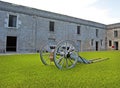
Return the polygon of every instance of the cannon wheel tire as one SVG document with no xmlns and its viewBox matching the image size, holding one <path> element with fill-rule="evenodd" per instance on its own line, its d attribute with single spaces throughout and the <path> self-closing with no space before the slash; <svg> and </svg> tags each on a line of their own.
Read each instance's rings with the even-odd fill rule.
<svg viewBox="0 0 120 88">
<path fill-rule="evenodd" d="M 71 53 L 78 56 L 78 49 L 77 51 L 76 46 L 74 42 L 69 40 L 64 40 L 66 41 L 63 41 L 57 44 L 57 45 L 54 51 L 54 62 L 57 68 L 60 69 L 68 69 L 72 68 L 76 65 L 77 61 L 77 57 L 76 59 L 71 59 L 70 55 Z"/>
</svg>

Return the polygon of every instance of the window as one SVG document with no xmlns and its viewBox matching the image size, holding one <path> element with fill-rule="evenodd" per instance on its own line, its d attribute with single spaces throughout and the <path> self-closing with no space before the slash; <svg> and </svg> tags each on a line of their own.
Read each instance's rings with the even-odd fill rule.
<svg viewBox="0 0 120 88">
<path fill-rule="evenodd" d="M 15 15 L 9 15 L 8 27 L 16 27 L 17 25 L 17 16 Z"/>
<path fill-rule="evenodd" d="M 80 34 L 80 26 L 77 26 L 77 34 Z"/>
<path fill-rule="evenodd" d="M 112 42 L 113 41 L 109 40 L 109 46 L 112 46 Z"/>
<path fill-rule="evenodd" d="M 101 47 L 103 44 L 103 40 L 101 38 Z"/>
<path fill-rule="evenodd" d="M 54 22 L 52 21 L 50 21 L 49 26 L 49 30 L 52 32 L 54 32 Z"/>
<path fill-rule="evenodd" d="M 114 37 L 118 37 L 118 31 L 114 31 Z"/>
<path fill-rule="evenodd" d="M 94 39 L 91 39 L 91 46 L 93 46 Z"/>
<path fill-rule="evenodd" d="M 99 30 L 97 28 L 96 30 L 96 37 L 98 37 L 98 34 Z"/>
</svg>

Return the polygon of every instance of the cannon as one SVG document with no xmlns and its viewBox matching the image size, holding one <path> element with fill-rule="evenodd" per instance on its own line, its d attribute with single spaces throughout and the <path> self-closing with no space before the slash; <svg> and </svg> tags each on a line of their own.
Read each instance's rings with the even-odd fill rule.
<svg viewBox="0 0 120 88">
<path fill-rule="evenodd" d="M 80 63 L 89 64 L 102 61 L 109 59 L 110 58 L 100 58 L 88 60 L 87 59 L 80 56 L 77 48 L 75 42 L 74 42 L 70 40 L 65 40 L 60 42 L 56 45 L 51 45 L 47 44 L 41 47 L 40 52 L 40 56 L 41 60 L 44 65 L 49 65 L 54 63 L 51 62 L 54 62 L 55 66 L 59 69 L 69 69 L 73 68 L 76 64 L 77 62 Z"/>
</svg>

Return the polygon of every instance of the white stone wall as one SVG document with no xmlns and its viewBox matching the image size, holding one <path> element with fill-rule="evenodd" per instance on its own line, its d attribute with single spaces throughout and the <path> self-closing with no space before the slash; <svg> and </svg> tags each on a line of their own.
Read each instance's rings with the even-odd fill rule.
<svg viewBox="0 0 120 88">
<path fill-rule="evenodd" d="M 5 52 L 6 48 L 6 44 L 5 46 L 6 42 L 6 37 L 7 33 L 5 27 L 4 28 L 5 20 L 6 14 L 5 16 L 6 13 L 2 11 L 0 11 L 0 53 L 1 53 Z"/>
<path fill-rule="evenodd" d="M 0 35 L 1 47 L 5 49 L 6 47 L 6 37 L 9 36 L 16 36 L 17 38 L 17 52 L 34 52 L 40 49 L 41 45 L 45 45 L 43 44 L 48 43 L 49 39 L 55 39 L 56 45 L 59 41 L 64 40 L 72 40 L 76 42 L 76 46 L 77 45 L 77 41 L 81 41 L 81 43 L 78 48 L 82 51 L 95 50 L 95 42 L 98 41 L 99 43 L 99 50 L 101 50 L 105 49 L 105 44 L 106 30 L 104 29 L 99 28 L 96 27 L 73 23 L 68 22 L 64 21 L 57 20 L 45 18 L 37 16 L 32 16 L 24 14 L 17 13 L 4 11 L 1 11 L 0 13 L 5 14 L 0 16 L 3 19 L 0 19 L 2 23 L 3 24 L 0 24 L 2 34 Z M 12 14 L 10 13 L 15 14 L 18 16 L 18 22 L 19 27 L 15 28 L 9 28 L 5 26 L 5 19 L 7 19 L 8 14 Z M 54 32 L 50 32 L 49 29 L 49 21 L 54 21 L 55 23 L 55 27 Z M 78 34 L 77 33 L 77 26 L 81 26 L 80 31 L 82 33 Z M 100 30 L 99 31 L 98 37 L 96 37 L 96 29 Z M 94 43 L 92 47 L 91 45 L 91 39 L 94 39 Z M 100 43 L 100 40 L 103 40 L 103 44 L 101 47 Z"/>
<path fill-rule="evenodd" d="M 43 45 L 50 42 L 52 40 L 54 40 L 54 42 L 56 45 L 59 41 L 64 40 L 71 40 L 75 42 L 80 52 L 81 51 L 87 51 L 96 50 L 96 47 L 95 42 L 98 41 L 98 50 L 102 50 L 106 49 L 105 41 L 106 35 L 106 25 L 90 21 L 80 19 L 62 15 L 48 12 L 34 9 L 20 6 L 8 4 L 0 2 L 0 49 L 5 50 L 6 50 L 6 40 L 7 36 L 16 36 L 17 38 L 17 52 L 34 52 L 38 51 L 41 47 Z M 9 14 L 12 14 L 17 16 L 17 27 L 15 28 L 10 28 L 6 25 L 8 25 L 8 18 Z M 55 23 L 54 32 L 50 32 L 49 29 L 49 23 L 50 21 L 54 21 Z M 80 26 L 80 34 L 77 34 L 77 26 Z M 96 37 L 96 29 L 98 29 L 99 30 L 98 35 L 98 37 Z M 91 46 L 91 39 L 94 39 L 93 44 L 93 46 Z M 103 42 L 102 46 L 101 44 L 101 39 Z"/>
<path fill-rule="evenodd" d="M 39 46 L 44 44 L 44 42 L 48 42 L 48 39 L 55 39 L 56 43 L 62 40 L 72 40 L 76 42 L 77 44 L 77 40 L 81 41 L 81 51 L 95 50 L 95 42 L 98 41 L 99 43 L 99 50 L 104 50 L 106 49 L 105 44 L 106 30 L 104 29 L 99 28 L 95 27 L 92 27 L 84 25 L 72 23 L 56 20 L 44 18 L 39 17 L 35 17 L 40 20 L 37 21 L 37 38 L 36 36 L 37 40 L 36 47 L 38 49 L 41 47 Z M 55 30 L 54 32 L 50 32 L 49 29 L 49 21 L 54 21 L 55 23 Z M 77 33 L 77 26 L 81 26 L 81 33 L 79 36 Z M 98 35 L 98 37 L 96 37 L 96 29 L 98 29 L 99 30 Z M 94 39 L 94 43 L 92 47 L 91 45 L 91 39 Z M 103 44 L 101 46 L 101 40 L 103 40 Z"/>
</svg>

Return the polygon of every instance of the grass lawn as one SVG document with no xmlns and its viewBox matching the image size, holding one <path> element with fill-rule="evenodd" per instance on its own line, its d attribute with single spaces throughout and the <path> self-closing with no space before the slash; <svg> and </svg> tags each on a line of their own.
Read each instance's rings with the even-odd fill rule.
<svg viewBox="0 0 120 88">
<path fill-rule="evenodd" d="M 55 66 L 55 65 L 46 66 L 42 64 L 41 60 L 40 62 L 39 54 L 35 54 L 19 55 L 12 55 L 0 56 L 0 88 L 120 88 L 120 51 L 103 51 L 101 52 L 84 52 L 80 53 L 82 57 L 89 58 L 87 59 L 94 58 L 99 58 L 97 57 L 106 58 L 110 58 L 110 59 L 105 61 L 91 64 L 82 64 L 78 63 L 73 69 L 67 70 L 58 70 Z"/>
</svg>

